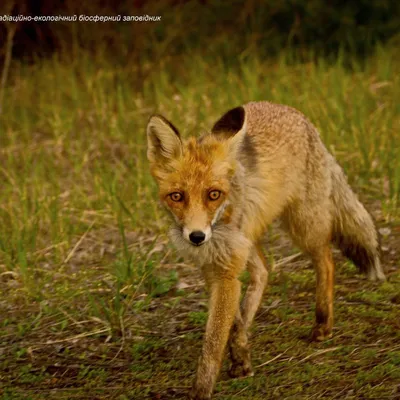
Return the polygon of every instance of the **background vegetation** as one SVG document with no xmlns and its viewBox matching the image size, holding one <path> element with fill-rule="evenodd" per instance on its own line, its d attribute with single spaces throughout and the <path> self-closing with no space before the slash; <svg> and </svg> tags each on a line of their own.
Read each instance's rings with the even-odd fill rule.
<svg viewBox="0 0 400 400">
<path fill-rule="evenodd" d="M 81 23 L 16 24 L 9 72 L 0 89 L 3 98 L 0 127 L 0 395 L 4 399 L 85 399 L 154 399 L 183 398 L 191 383 L 206 318 L 206 298 L 198 270 L 175 253 L 164 234 L 168 223 L 157 202 L 157 194 L 145 158 L 145 124 L 152 113 L 159 112 L 170 118 L 186 136 L 207 129 L 227 109 L 251 100 L 266 100 L 288 104 L 304 112 L 318 128 L 326 144 L 348 174 L 350 182 L 373 213 L 382 236 L 383 261 L 390 280 L 379 287 L 356 275 L 354 267 L 337 254 L 335 338 L 321 344 L 310 343 L 307 336 L 313 320 L 314 277 L 309 263 L 275 226 L 267 235 L 265 249 L 272 269 L 270 286 L 253 331 L 255 378 L 229 381 L 224 371 L 215 396 L 221 399 L 301 398 L 352 399 L 399 398 L 400 216 L 400 58 L 398 50 L 399 3 L 390 1 L 354 2 L 260 2 L 159 2 L 123 4 L 116 10 L 108 1 L 87 4 L 47 2 L 4 3 L 1 12 L 41 14 L 162 15 L 161 23 Z M 6 64 L 8 24 L 2 24 L 2 65 Z"/>
</svg>

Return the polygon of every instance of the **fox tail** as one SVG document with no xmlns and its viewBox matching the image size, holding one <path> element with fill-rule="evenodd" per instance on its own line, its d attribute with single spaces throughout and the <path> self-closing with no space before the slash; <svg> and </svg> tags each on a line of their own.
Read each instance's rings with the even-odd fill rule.
<svg viewBox="0 0 400 400">
<path fill-rule="evenodd" d="M 332 170 L 333 199 L 334 207 L 334 216 L 333 241 L 345 256 L 349 259 L 359 268 L 360 272 L 365 273 L 370 280 L 385 280 L 385 275 L 381 266 L 380 259 L 380 245 L 379 236 L 371 216 L 364 207 L 348 184 L 344 173 L 338 164 L 335 161 Z"/>
</svg>

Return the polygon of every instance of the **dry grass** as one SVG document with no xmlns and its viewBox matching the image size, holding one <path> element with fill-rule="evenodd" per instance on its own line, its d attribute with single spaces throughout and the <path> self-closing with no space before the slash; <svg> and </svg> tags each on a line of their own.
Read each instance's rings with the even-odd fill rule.
<svg viewBox="0 0 400 400">
<path fill-rule="evenodd" d="M 225 110 L 247 101 L 266 99 L 291 105 L 303 111 L 316 124 L 328 146 L 346 170 L 352 184 L 368 203 L 383 231 L 384 264 L 390 275 L 389 282 L 379 287 L 354 277 L 353 267 L 338 256 L 340 266 L 336 286 L 336 322 L 334 339 L 322 344 L 311 344 L 307 339 L 313 316 L 314 279 L 307 260 L 298 254 L 276 228 L 268 234 L 267 258 L 276 267 L 253 331 L 254 378 L 230 381 L 223 372 L 216 394 L 219 399 L 275 398 L 378 399 L 399 397 L 399 258 L 400 236 L 399 220 L 400 170 L 399 61 L 394 48 L 380 48 L 362 65 L 355 60 L 339 60 L 331 65 L 321 59 L 311 63 L 294 63 L 290 54 L 283 54 L 275 61 L 246 56 L 226 64 L 224 58 L 216 59 L 211 69 L 203 54 L 193 53 L 127 67 L 115 67 L 113 60 L 94 58 L 83 52 L 71 62 L 62 54 L 28 66 L 13 62 L 0 123 L 0 354 L 0 394 L 3 399 L 145 399 L 182 398 L 191 383 L 206 317 L 206 298 L 197 269 L 177 256 L 164 235 L 166 220 L 157 203 L 156 188 L 149 175 L 145 154 L 144 128 L 148 117 L 154 110 L 168 115 L 186 135 L 207 129 Z"/>
</svg>

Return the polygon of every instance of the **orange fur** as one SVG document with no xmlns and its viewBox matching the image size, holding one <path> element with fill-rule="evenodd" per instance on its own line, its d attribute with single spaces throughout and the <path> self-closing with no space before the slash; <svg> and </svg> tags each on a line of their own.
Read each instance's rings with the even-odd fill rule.
<svg viewBox="0 0 400 400">
<path fill-rule="evenodd" d="M 259 243 L 268 225 L 279 216 L 295 242 L 311 256 L 317 274 L 316 309 L 316 323 L 312 331 L 312 339 L 322 340 L 332 335 L 334 268 L 330 245 L 332 241 L 371 278 L 385 279 L 379 260 L 378 237 L 371 217 L 349 187 L 343 172 L 324 146 L 316 129 L 301 113 L 289 107 L 260 101 L 235 108 L 224 115 L 214 126 L 211 132 L 197 139 L 193 138 L 183 141 L 175 127 L 162 116 L 152 116 L 147 127 L 149 159 L 152 173 L 159 186 L 160 199 L 172 216 L 171 238 L 179 250 L 193 258 L 202 269 L 210 292 L 209 314 L 203 348 L 191 396 L 195 399 L 210 399 L 230 333 L 229 345 L 232 363 L 230 373 L 234 376 L 252 374 L 248 341 L 248 331 L 260 302 L 268 276 L 264 259 Z M 240 287 L 238 276 L 246 267 L 250 272 L 250 283 L 241 308 L 239 307 Z"/>
</svg>

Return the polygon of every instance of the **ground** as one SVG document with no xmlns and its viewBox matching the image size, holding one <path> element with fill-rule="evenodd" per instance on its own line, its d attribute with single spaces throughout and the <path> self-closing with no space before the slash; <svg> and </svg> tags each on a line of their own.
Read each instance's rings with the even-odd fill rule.
<svg viewBox="0 0 400 400">
<path fill-rule="evenodd" d="M 201 345 L 207 313 L 207 297 L 200 274 L 196 267 L 178 258 L 164 237 L 138 236 L 133 233 L 127 235 L 130 248 L 138 246 L 146 253 L 147 263 L 154 259 L 158 260 L 152 272 L 155 277 L 147 283 L 148 293 L 129 293 L 130 287 L 120 288 L 123 310 L 115 313 L 120 321 L 111 321 L 118 304 L 105 304 L 106 294 L 112 291 L 106 270 L 102 269 L 100 257 L 113 257 L 114 246 L 103 244 L 103 251 L 98 250 L 95 238 L 87 235 L 75 250 L 78 258 L 80 251 L 86 264 L 90 258 L 90 267 L 86 270 L 71 267 L 60 270 L 48 287 L 53 301 L 26 300 L 24 288 L 27 284 L 11 273 L 4 272 L 0 275 L 2 292 L 8 295 L 1 299 L 2 314 L 0 356 L 0 395 L 5 399 L 183 399 L 191 385 Z M 265 247 L 272 271 L 268 288 L 252 329 L 252 351 L 255 377 L 233 380 L 228 378 L 226 360 L 215 391 L 215 399 L 400 399 L 400 256 L 397 251 L 400 246 L 400 226 L 381 226 L 383 255 L 388 281 L 382 284 L 371 283 L 358 274 L 355 267 L 336 252 L 337 269 L 335 289 L 335 325 L 333 338 L 322 343 L 311 343 L 309 336 L 314 316 L 314 273 L 308 260 L 294 249 L 282 232 L 276 226 L 269 232 Z M 87 309 L 98 309 L 98 316 L 90 315 Z M 70 301 L 65 301 L 66 296 L 71 291 Z"/>
<path fill-rule="evenodd" d="M 111 53 L 107 35 L 88 50 L 79 48 L 79 40 L 73 40 L 74 46 L 30 63 L 13 59 L 4 89 L 0 127 L 0 399 L 119 399 L 183 399 L 191 385 L 200 351 L 206 318 L 207 298 L 198 269 L 176 253 L 165 236 L 169 222 L 158 204 L 156 183 L 151 178 L 146 157 L 146 125 L 151 114 L 160 113 L 176 124 L 183 137 L 202 134 L 229 109 L 248 102 L 264 100 L 289 105 L 304 113 L 319 130 L 324 143 L 346 172 L 350 184 L 373 213 L 382 236 L 383 262 L 389 281 L 379 286 L 358 275 L 356 269 L 336 252 L 335 321 L 333 338 L 320 344 L 308 341 L 314 318 L 314 275 L 308 260 L 297 251 L 275 225 L 268 233 L 264 248 L 271 269 L 270 282 L 251 332 L 254 378 L 228 380 L 226 359 L 215 392 L 215 399 L 395 399 L 400 397 L 400 212 L 400 60 L 397 42 L 376 48 L 362 59 L 344 49 L 331 59 L 285 47 L 273 58 L 258 54 L 256 36 L 240 37 L 241 50 L 233 46 L 229 36 L 217 36 L 206 46 L 196 49 L 190 40 L 174 54 L 170 47 L 181 34 L 179 28 L 166 30 L 166 37 L 155 27 L 140 39 L 149 51 L 128 53 L 125 41 L 115 40 L 116 51 Z M 198 14 L 188 21 L 174 9 L 173 16 L 198 33 Z M 71 27 L 70 41 L 78 30 Z M 91 25 L 80 25 L 79 29 L 92 29 Z M 203 28 L 215 30 L 207 21 Z"/>
</svg>

